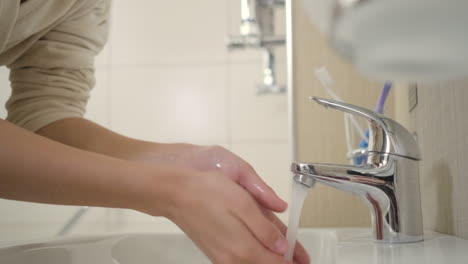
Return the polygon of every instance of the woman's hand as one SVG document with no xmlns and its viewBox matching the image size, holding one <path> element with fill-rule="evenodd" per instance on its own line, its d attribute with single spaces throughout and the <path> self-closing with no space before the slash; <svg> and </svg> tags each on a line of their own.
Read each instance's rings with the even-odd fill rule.
<svg viewBox="0 0 468 264">
<path fill-rule="evenodd" d="M 207 199 L 214 205 L 215 201 L 221 205 L 225 204 L 225 209 L 233 209 L 232 215 L 237 215 L 238 219 L 251 217 L 250 213 L 245 210 L 235 210 L 235 209 L 248 207 L 253 211 L 262 213 L 264 217 L 257 217 L 256 220 L 251 220 L 253 225 L 271 229 L 272 224 L 284 237 L 286 233 L 287 228 L 272 211 L 278 212 L 282 212 L 286 209 L 287 205 L 282 199 L 278 197 L 272 189 L 263 181 L 249 164 L 233 153 L 219 146 L 201 146 L 186 144 L 168 144 L 159 146 L 157 151 L 149 152 L 143 159 L 153 164 L 157 164 L 180 168 L 184 168 L 197 171 L 202 173 L 195 173 L 190 180 L 196 180 L 207 175 L 214 177 L 228 178 L 233 182 L 242 187 L 244 192 L 242 196 L 250 193 L 250 197 L 244 198 L 239 197 L 228 200 L 224 199 L 227 197 Z M 308 254 L 300 243 L 296 243 L 294 254 L 294 259 L 296 263 L 305 264 L 310 263 Z M 274 248 L 271 241 L 262 241 L 261 238 L 269 235 L 265 234 L 269 232 L 274 236 L 274 231 L 266 231 L 257 230 L 264 234 L 252 237 L 263 242 L 263 245 L 278 254 L 284 254 Z M 193 194 L 193 199 L 198 199 L 198 196 L 204 195 L 206 191 L 199 190 L 198 194 Z M 175 219 L 170 219 L 173 221 L 189 235 L 189 230 L 184 229 Z M 216 195 L 214 193 L 228 191 L 221 188 L 216 190 L 208 195 Z M 218 223 L 228 226 L 229 221 L 217 220 Z M 187 217 L 197 223 L 197 217 L 193 214 L 193 218 Z M 190 237 L 201 247 L 202 246 L 195 241 L 195 235 Z M 203 214 L 207 218 L 211 214 Z M 196 207 L 193 209 L 199 212 Z M 222 232 L 218 233 L 221 237 Z M 198 221 L 199 225 L 203 224 Z M 216 219 L 216 215 L 212 215 Z M 255 230 L 251 230 L 253 234 Z"/>
<path fill-rule="evenodd" d="M 158 196 L 162 193 L 166 194 L 164 215 L 180 227 L 208 257 L 214 264 L 235 264 L 252 263 L 285 264 L 290 262 L 285 261 L 282 256 L 287 250 L 287 243 L 286 238 L 272 220 L 268 218 L 264 211 L 246 190 L 226 177 L 220 172 L 197 172 L 187 170 L 173 173 L 162 182 L 158 179 L 154 184 L 158 190 Z M 147 208 L 142 210 L 152 215 L 151 202 L 145 202 Z M 148 199 L 148 201 L 160 200 L 161 196 Z M 160 190 L 164 184 L 164 191 Z M 147 194 L 155 193 L 151 191 Z"/>
<path fill-rule="evenodd" d="M 158 151 L 148 156 L 152 162 L 159 163 L 167 165 L 172 164 L 182 168 L 193 169 L 204 172 L 218 171 L 240 185 L 250 193 L 257 201 L 261 206 L 270 210 L 277 212 L 283 212 L 287 207 L 287 203 L 277 196 L 273 190 L 263 181 L 249 164 L 233 153 L 219 146 L 201 146 L 186 144 L 167 144 L 162 147 Z"/>
<path fill-rule="evenodd" d="M 261 178 L 257 174 L 249 164 L 236 155 L 221 147 L 215 146 L 200 146 L 185 144 L 172 144 L 167 145 L 162 156 L 157 155 L 152 157 L 153 163 L 160 163 L 168 165 L 175 165 L 180 168 L 185 168 L 195 170 L 203 173 L 195 173 L 190 180 L 196 180 L 200 177 L 214 177 L 227 178 L 241 186 L 243 193 L 236 196 L 207 199 L 215 206 L 215 201 L 228 210 L 231 215 L 236 215 L 239 220 L 246 218 L 251 218 L 253 213 L 257 216 L 248 222 L 254 227 L 259 226 L 259 230 L 249 229 L 253 234 L 255 239 L 262 242 L 263 246 L 278 254 L 284 253 L 275 248 L 272 236 L 275 237 L 284 237 L 287 229 L 285 225 L 276 216 L 272 211 L 281 212 L 285 210 L 287 206 Z M 300 243 L 297 242 L 294 257 L 295 263 L 306 264 L 310 262 L 308 254 Z M 188 217 L 196 223 L 200 216 L 195 213 L 189 215 L 194 217 Z M 214 216 L 218 224 L 227 227 L 228 222 L 218 219 Z M 214 195 L 218 192 L 224 193 L 225 191 L 220 187 L 208 195 Z M 200 190 L 198 194 L 194 194 L 192 198 L 196 199 L 205 192 Z M 184 229 L 175 219 L 171 219 L 188 234 L 189 230 Z M 211 214 L 202 213 L 202 216 L 207 217 Z M 190 237 L 203 249 L 195 240 L 195 236 Z M 255 235 L 255 231 L 260 232 L 261 234 Z M 197 227 L 203 223 L 198 222 Z M 252 212 L 247 212 L 246 207 Z M 181 196 L 187 195 L 181 192 Z M 225 179 L 218 180 L 224 182 Z M 259 216 L 260 212 L 264 216 Z M 277 235 L 278 230 L 281 235 Z M 223 233 L 219 231 L 219 236 Z M 233 235 L 225 234 L 230 237 Z M 207 225 L 208 228 L 213 225 Z M 252 233 L 249 238 L 252 239 Z M 194 207 L 196 211 L 198 207 Z M 212 235 L 216 235 L 215 231 Z"/>
</svg>

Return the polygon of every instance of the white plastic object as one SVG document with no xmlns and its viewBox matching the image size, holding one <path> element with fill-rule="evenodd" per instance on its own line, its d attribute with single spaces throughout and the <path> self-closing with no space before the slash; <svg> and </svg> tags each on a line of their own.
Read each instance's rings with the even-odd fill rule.
<svg viewBox="0 0 468 264">
<path fill-rule="evenodd" d="M 360 72 L 372 79 L 404 81 L 428 81 L 452 79 L 468 76 L 468 13 L 468 0 L 463 0 L 305 0 L 304 7 L 314 23 L 327 34 L 333 47 L 337 49 L 339 53 L 350 60 Z"/>
<path fill-rule="evenodd" d="M 344 118 L 345 138 L 347 150 L 347 157 L 351 156 L 351 154 L 354 148 L 352 141 L 354 137 L 354 132 L 356 132 L 360 135 L 361 139 L 365 140 L 367 143 L 367 138 L 364 131 L 356 120 L 355 116 L 348 113 L 344 113 Z M 324 67 L 316 69 L 315 74 L 317 78 L 320 82 L 325 91 L 330 95 L 330 97 L 336 101 L 343 102 L 343 100 L 337 95 L 333 89 L 334 81 L 328 70 Z M 353 126 L 354 130 L 351 129 L 350 124 L 354 125 Z M 350 160 L 352 165 L 353 160 Z"/>
</svg>

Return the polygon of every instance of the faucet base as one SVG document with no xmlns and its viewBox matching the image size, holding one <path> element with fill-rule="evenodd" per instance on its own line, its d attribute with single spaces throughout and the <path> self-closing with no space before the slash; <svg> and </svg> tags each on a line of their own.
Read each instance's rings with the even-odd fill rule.
<svg viewBox="0 0 468 264">
<path fill-rule="evenodd" d="M 412 236 L 404 235 L 406 236 L 398 235 L 400 236 L 392 237 L 389 239 L 380 239 L 374 238 L 374 242 L 380 244 L 400 244 L 411 243 L 415 243 L 419 242 L 424 241 L 424 236 Z"/>
</svg>

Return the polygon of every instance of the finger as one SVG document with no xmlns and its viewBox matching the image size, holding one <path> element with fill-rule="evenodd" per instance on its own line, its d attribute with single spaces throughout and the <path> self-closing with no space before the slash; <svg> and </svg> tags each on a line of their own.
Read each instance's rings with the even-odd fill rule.
<svg viewBox="0 0 468 264">
<path fill-rule="evenodd" d="M 266 248 L 260 243 L 251 235 L 254 240 L 254 243 L 246 243 L 243 251 L 244 253 L 240 256 L 245 256 L 240 259 L 245 260 L 243 263 L 248 263 L 255 264 L 259 263 L 278 264 L 293 264 L 292 262 L 285 260 L 283 256 L 272 252 Z M 243 244 L 244 242 L 246 240 L 243 240 Z"/>
<path fill-rule="evenodd" d="M 236 218 L 236 223 L 231 222 L 229 231 L 230 242 L 234 244 L 229 254 L 233 257 L 220 256 L 221 261 L 218 263 L 249 263 L 254 264 L 258 263 L 281 264 L 293 264 L 284 260 L 283 256 L 273 253 L 262 244 L 246 225 L 244 220 Z"/>
<path fill-rule="evenodd" d="M 297 242 L 294 249 L 294 261 L 300 264 L 309 264 L 310 262 L 310 258 L 307 252 L 303 246 L 298 240 Z M 268 210 L 264 209 L 262 209 L 263 212 L 267 218 L 275 224 L 280 231 L 281 233 L 285 235 L 287 231 L 287 226 L 272 212 Z"/>
<path fill-rule="evenodd" d="M 248 262 L 254 264 L 260 263 L 277 264 L 293 264 L 293 262 L 291 261 L 287 261 L 284 257 L 270 252 L 266 252 L 266 253 L 260 256 L 255 256 L 255 258 L 254 262 Z"/>
<path fill-rule="evenodd" d="M 261 206 L 273 211 L 278 212 L 284 212 L 287 208 L 287 203 L 278 196 L 271 187 L 266 184 L 258 175 L 252 167 L 248 163 L 244 163 L 240 165 L 239 176 L 239 184 L 249 192 L 258 202 Z"/>
<path fill-rule="evenodd" d="M 294 259 L 297 263 L 302 264 L 309 264 L 310 262 L 310 258 L 307 252 L 303 246 L 298 240 L 295 245 L 294 252 Z M 266 213 L 268 218 L 274 223 L 283 234 L 286 234 L 287 230 L 287 226 L 272 212 L 264 209 Z"/>
<path fill-rule="evenodd" d="M 255 200 L 249 195 L 246 192 L 245 195 L 237 201 L 238 206 L 234 209 L 236 210 L 235 214 L 247 227 L 254 236 L 267 248 L 280 255 L 286 253 L 288 246 L 286 238 L 276 226 L 276 225 L 265 216 Z"/>
<path fill-rule="evenodd" d="M 248 239 L 239 240 L 244 247 L 240 247 L 241 253 L 237 254 L 241 256 L 242 263 L 248 263 L 255 264 L 259 263 L 278 264 L 293 264 L 293 263 L 285 260 L 283 256 L 272 252 L 259 242 L 255 235 L 250 232 L 250 238 Z M 243 230 L 238 229 L 242 232 Z M 246 238 L 245 234 L 243 237 Z"/>
</svg>

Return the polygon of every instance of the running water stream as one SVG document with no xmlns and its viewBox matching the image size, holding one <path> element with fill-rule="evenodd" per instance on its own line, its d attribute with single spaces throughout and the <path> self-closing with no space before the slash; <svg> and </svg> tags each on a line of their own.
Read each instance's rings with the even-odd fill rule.
<svg viewBox="0 0 468 264">
<path fill-rule="evenodd" d="M 308 187 L 302 184 L 297 182 L 292 178 L 292 189 L 291 196 L 292 198 L 290 204 L 289 219 L 287 233 L 287 238 L 289 247 L 284 259 L 292 262 L 293 254 L 297 238 L 297 234 L 301 213 L 303 205 L 309 189 Z"/>
</svg>

